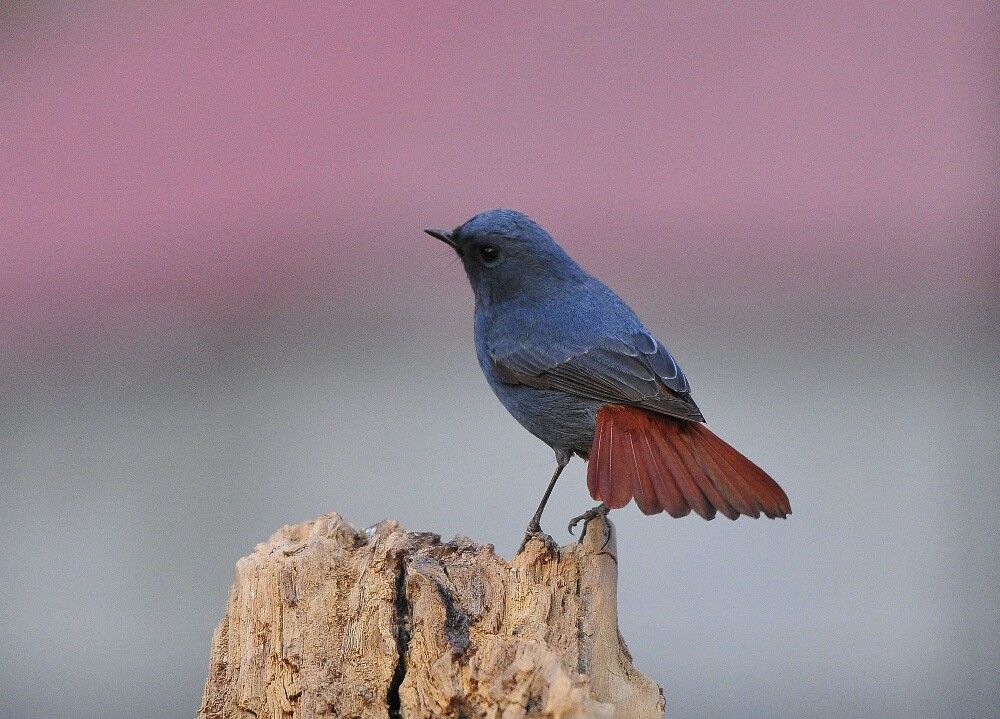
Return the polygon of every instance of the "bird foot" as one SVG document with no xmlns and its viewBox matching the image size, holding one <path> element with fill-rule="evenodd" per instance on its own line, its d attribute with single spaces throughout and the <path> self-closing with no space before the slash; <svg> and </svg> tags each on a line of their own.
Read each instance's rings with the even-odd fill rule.
<svg viewBox="0 0 1000 719">
<path fill-rule="evenodd" d="M 540 526 L 536 524 L 534 525 L 529 524 L 525 532 L 524 538 L 516 554 L 523 552 L 529 542 L 533 539 L 540 540 L 552 554 L 558 557 L 559 551 L 559 546 L 551 536 L 541 530 Z"/>
<path fill-rule="evenodd" d="M 569 533 L 573 536 L 576 525 L 583 521 L 584 525 L 579 541 L 582 541 L 586 533 L 587 523 L 598 517 L 606 518 L 610 512 L 610 508 L 602 502 L 602 503 L 578 516 L 574 518 L 569 522 L 568 529 Z"/>
</svg>

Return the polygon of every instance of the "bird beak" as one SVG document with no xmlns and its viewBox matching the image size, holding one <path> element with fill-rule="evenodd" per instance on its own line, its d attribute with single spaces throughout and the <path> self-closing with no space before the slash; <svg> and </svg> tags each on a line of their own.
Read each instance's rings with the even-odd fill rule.
<svg viewBox="0 0 1000 719">
<path fill-rule="evenodd" d="M 430 228 L 423 230 L 428 234 L 444 242 L 453 248 L 457 250 L 457 244 L 452 238 L 452 232 L 447 230 Z"/>
</svg>

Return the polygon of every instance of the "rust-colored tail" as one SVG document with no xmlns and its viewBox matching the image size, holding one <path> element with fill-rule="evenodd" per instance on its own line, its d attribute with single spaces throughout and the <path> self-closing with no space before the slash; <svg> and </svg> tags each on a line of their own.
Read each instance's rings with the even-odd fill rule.
<svg viewBox="0 0 1000 719">
<path fill-rule="evenodd" d="M 613 509 L 625 506 L 634 497 L 642 513 L 653 514 L 666 510 L 672 517 L 683 517 L 693 510 L 705 519 L 712 519 L 717 511 L 734 520 L 741 514 L 757 518 L 762 514 L 770 518 L 783 517 L 791 513 L 790 503 L 784 491 L 770 476 L 698 422 L 676 419 L 630 406 L 608 405 L 599 410 L 594 440 L 589 457 L 587 480 L 591 496 Z"/>
</svg>

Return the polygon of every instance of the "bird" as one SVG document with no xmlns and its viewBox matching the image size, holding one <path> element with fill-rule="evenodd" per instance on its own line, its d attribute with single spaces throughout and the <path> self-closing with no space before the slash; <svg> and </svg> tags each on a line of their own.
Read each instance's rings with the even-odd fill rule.
<svg viewBox="0 0 1000 719">
<path fill-rule="evenodd" d="M 677 519 L 693 512 L 707 520 L 719 513 L 735 521 L 739 516 L 784 518 L 792 512 L 787 495 L 772 477 L 706 427 L 703 414 L 692 397 L 691 385 L 678 363 L 616 293 L 577 264 L 544 228 L 526 215 L 508 208 L 479 213 L 452 230 L 429 228 L 425 232 L 450 246 L 459 257 L 475 294 L 474 335 L 477 358 L 489 386 L 509 413 L 526 429 L 554 450 L 557 466 L 528 525 L 519 552 L 535 537 L 558 552 L 553 540 L 541 530 L 541 516 L 559 476 L 574 455 L 587 461 L 587 487 L 599 505 L 570 522 L 570 533 L 575 524 L 626 506 L 633 498 L 640 511 L 648 515 L 664 512 Z"/>
</svg>

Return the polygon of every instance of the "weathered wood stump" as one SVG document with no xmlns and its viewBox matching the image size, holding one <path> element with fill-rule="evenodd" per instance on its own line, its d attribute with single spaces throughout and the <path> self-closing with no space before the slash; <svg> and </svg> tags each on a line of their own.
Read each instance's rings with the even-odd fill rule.
<svg viewBox="0 0 1000 719">
<path fill-rule="evenodd" d="M 224 618 L 213 636 L 210 670 L 199 715 L 201 719 L 355 717 L 422 719 L 432 717 L 519 719 L 541 717 L 664 717 L 664 701 L 660 687 L 635 670 L 617 626 L 617 563 L 613 527 L 605 518 L 591 521 L 581 543 L 560 548 L 558 558 L 536 540 L 508 564 L 492 548 L 461 537 L 443 544 L 436 534 L 405 532 L 396 522 L 384 521 L 368 531 L 357 531 L 334 513 L 283 529 L 238 563 Z"/>
</svg>

